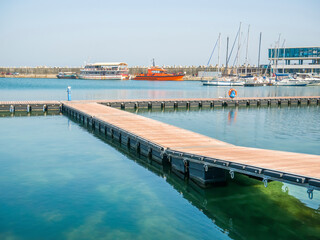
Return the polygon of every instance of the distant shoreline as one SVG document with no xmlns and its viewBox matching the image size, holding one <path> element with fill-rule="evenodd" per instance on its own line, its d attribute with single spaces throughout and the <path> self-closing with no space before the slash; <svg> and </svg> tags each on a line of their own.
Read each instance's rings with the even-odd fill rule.
<svg viewBox="0 0 320 240">
<path fill-rule="evenodd" d="M 56 75 L 60 72 L 73 72 L 79 75 L 81 67 L 0 67 L 0 77 L 9 77 L 32 78 L 56 78 Z M 201 79 L 197 77 L 202 73 L 215 72 L 224 72 L 225 70 L 223 67 L 219 68 L 216 66 L 163 66 L 164 69 L 168 70 L 169 73 L 183 73 L 186 75 L 185 80 L 195 79 L 199 80 Z M 143 73 L 147 73 L 148 67 L 142 66 L 138 66 L 134 67 L 129 67 L 129 75 L 137 75 Z M 247 69 L 247 74 L 255 74 L 258 69 L 254 66 L 250 67 L 250 65 Z M 245 66 L 238 67 L 238 72 L 244 74 L 246 71 Z M 236 73 L 236 68 L 229 67 L 226 72 L 230 74 L 231 72 Z M 13 74 L 19 74 L 17 75 L 11 75 Z M 264 71 L 267 69 L 263 69 Z"/>
<path fill-rule="evenodd" d="M 7 79 L 14 78 L 27 78 L 44 79 L 58 79 L 56 75 L 57 74 L 20 74 L 18 75 L 0 75 L 0 78 L 9 78 Z M 190 75 L 186 75 L 183 79 L 185 81 L 195 81 L 208 80 L 213 78 L 211 77 L 198 77 Z M 107 80 L 100 80 L 103 81 L 109 81 Z M 65 79 L 59 79 L 62 81 Z"/>
<path fill-rule="evenodd" d="M 47 79 L 52 78 L 57 78 L 56 74 L 21 74 L 17 75 L 0 75 L 0 78 L 49 78 Z"/>
</svg>

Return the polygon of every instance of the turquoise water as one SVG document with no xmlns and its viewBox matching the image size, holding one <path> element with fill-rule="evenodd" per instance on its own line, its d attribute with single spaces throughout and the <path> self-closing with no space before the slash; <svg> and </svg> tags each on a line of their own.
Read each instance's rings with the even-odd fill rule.
<svg viewBox="0 0 320 240">
<path fill-rule="evenodd" d="M 320 193 L 315 192 L 313 201 L 307 198 L 306 189 L 276 182 L 270 183 L 266 189 L 261 182 L 238 174 L 235 180 L 228 180 L 228 185 L 204 190 L 192 183 L 179 178 L 166 166 L 161 166 L 142 157 L 135 155 L 111 140 L 92 132 L 79 124 L 64 116 L 34 116 L 30 117 L 1 117 L 0 122 L 0 139 L 0 193 L 0 239 L 228 239 L 317 239 L 320 235 Z M 290 109 L 238 109 L 237 117 L 229 122 L 229 109 L 225 109 L 170 112 L 143 112 L 144 115 L 203 133 L 207 129 L 206 135 L 219 134 L 212 127 L 218 115 L 224 116 L 219 120 L 225 127 L 247 132 L 245 144 L 250 144 L 253 131 L 242 130 L 244 123 L 255 128 L 253 122 L 240 119 L 257 115 L 278 117 L 271 112 L 280 111 L 283 120 L 279 124 L 281 129 Z M 295 109 L 295 120 L 300 121 L 314 112 L 318 107 Z M 316 134 L 300 144 L 309 148 L 317 138 Z M 291 137 L 298 139 L 303 132 L 298 132 Z M 264 126 L 264 121 L 261 116 L 257 122 Z M 280 142 L 270 134 L 269 139 Z M 201 124 L 194 127 L 196 119 Z M 288 146 L 281 150 L 291 150 Z M 315 118 L 311 123 L 317 123 Z M 318 149 L 312 151 L 317 154 Z"/>
<path fill-rule="evenodd" d="M 0 136 L 6 136 L 0 138 L 1 167 L 0 172 L 0 239 L 171 239 L 175 238 L 184 239 L 209 239 L 214 236 L 220 239 L 228 239 L 227 235 L 215 224 L 171 186 L 167 184 L 165 179 L 157 176 L 135 162 L 138 158 L 130 158 L 94 136 L 75 123 L 62 116 L 48 116 L 41 117 L 1 118 Z"/>
<path fill-rule="evenodd" d="M 72 100 L 95 99 L 127 99 L 166 98 L 189 98 L 226 97 L 229 87 L 217 87 L 203 86 L 199 81 L 169 82 L 135 81 L 112 81 L 90 80 L 56 79 L 38 79 L 0 78 L 0 101 L 35 100 L 66 100 L 67 96 L 66 89 L 68 85 L 72 87 Z M 236 87 L 238 92 L 238 96 L 242 97 L 273 96 L 320 96 L 320 86 L 308 87 L 256 87 L 252 88 L 248 87 Z"/>
<path fill-rule="evenodd" d="M 308 199 L 306 189 L 273 181 L 266 189 L 260 181 L 236 174 L 235 180 L 228 179 L 228 186 L 206 189 L 202 189 L 190 181 L 182 179 L 175 175 L 167 165 L 161 166 L 149 160 L 132 153 L 111 140 L 89 130 L 66 116 L 37 113 L 32 113 L 30 117 L 18 112 L 14 115 L 0 113 L 0 217 L 0 239 L 320 239 L 320 193 L 315 191 L 313 200 Z M 318 106 L 305 107 L 257 108 L 228 108 L 152 111 L 139 111 L 137 113 L 238 145 L 315 154 L 320 154 L 320 115 Z M 66 86 L 72 85 L 72 99 L 155 98 L 216 97 L 223 96 L 229 88 L 204 87 L 198 82 L 171 82 L 163 83 L 153 82 L 62 80 L 52 79 L 0 79 L 0 100 L 64 100 L 66 96 Z M 319 95 L 320 87 L 294 88 L 261 87 L 257 88 L 241 88 L 237 91 L 244 96 Z"/>
</svg>

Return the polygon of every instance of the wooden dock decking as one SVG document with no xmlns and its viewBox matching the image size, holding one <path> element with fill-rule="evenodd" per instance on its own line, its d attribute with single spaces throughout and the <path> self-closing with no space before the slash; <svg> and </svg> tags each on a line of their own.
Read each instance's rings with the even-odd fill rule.
<svg viewBox="0 0 320 240">
<path fill-rule="evenodd" d="M 203 184 L 211 183 L 223 179 L 223 174 L 216 169 L 223 169 L 224 173 L 228 170 L 232 178 L 236 172 L 261 178 L 267 186 L 267 180 L 274 180 L 291 183 L 307 187 L 310 197 L 313 189 L 320 190 L 320 155 L 314 155 L 270 150 L 236 146 L 196 133 L 164 123 L 138 115 L 107 106 L 110 100 L 102 103 L 79 101 L 77 102 L 63 102 L 63 112 L 70 114 L 84 123 L 90 125 L 109 136 L 128 146 L 133 149 L 139 150 L 141 154 L 151 157 L 158 161 L 168 158 L 172 165 L 172 167 L 181 172 L 188 175 L 195 180 Z"/>
</svg>

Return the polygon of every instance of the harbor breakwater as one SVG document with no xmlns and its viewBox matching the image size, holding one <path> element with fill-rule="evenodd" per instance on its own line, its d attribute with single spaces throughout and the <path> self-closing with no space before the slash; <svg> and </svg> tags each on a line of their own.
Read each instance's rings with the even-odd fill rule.
<svg viewBox="0 0 320 240">
<path fill-rule="evenodd" d="M 56 75 L 60 72 L 73 72 L 79 74 L 81 67 L 0 67 L 0 77 L 13 78 L 11 77 L 28 78 L 56 78 Z M 208 66 L 210 67 L 202 66 L 162 66 L 167 70 L 172 73 L 185 73 L 185 80 L 198 79 L 202 72 L 218 72 L 218 71 L 230 73 L 235 73 L 236 69 L 232 67 L 228 68 L 225 72 L 225 67 L 219 68 L 216 66 Z M 129 67 L 129 75 L 136 75 L 142 73 L 147 73 L 148 67 L 144 66 Z M 254 65 L 253 67 L 249 66 L 247 69 L 247 73 L 256 73 L 258 69 Z M 245 66 L 241 66 L 238 70 L 238 72 L 243 73 L 245 72 Z"/>
</svg>

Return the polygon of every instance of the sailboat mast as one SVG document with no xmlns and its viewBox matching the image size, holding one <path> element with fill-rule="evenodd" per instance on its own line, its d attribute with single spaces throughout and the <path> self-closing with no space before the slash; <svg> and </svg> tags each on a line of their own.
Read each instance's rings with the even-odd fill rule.
<svg viewBox="0 0 320 240">
<path fill-rule="evenodd" d="M 228 71 L 228 49 L 229 41 L 229 37 L 227 37 L 227 42 L 226 55 L 226 63 L 225 72 Z"/>
<path fill-rule="evenodd" d="M 218 72 L 219 74 L 220 66 L 220 53 L 221 39 L 221 33 L 219 33 L 218 48 Z"/>
<path fill-rule="evenodd" d="M 258 60 L 258 75 L 260 75 L 260 59 L 261 45 L 262 32 L 260 32 L 259 45 Z"/>
<path fill-rule="evenodd" d="M 238 76 L 239 59 L 240 57 L 240 50 L 241 36 L 241 23 L 240 21 L 239 31 L 238 44 L 237 59 L 237 65 L 236 70 L 237 68 L 236 72 Z"/>
<path fill-rule="evenodd" d="M 245 71 L 245 75 L 247 75 L 248 60 L 248 51 L 249 39 L 249 35 L 250 25 L 248 25 L 248 30 L 247 39 L 246 54 L 246 61 L 245 59 L 246 64 Z"/>
<path fill-rule="evenodd" d="M 282 49 L 283 47 L 283 69 L 282 73 L 284 74 L 285 60 L 285 44 L 286 40 L 284 38 Z"/>
<path fill-rule="evenodd" d="M 276 49 L 277 47 L 276 51 L 277 55 L 276 53 L 276 73 L 278 73 L 278 66 L 279 52 L 280 40 L 281 34 L 279 34 L 278 43 L 277 41 Z"/>
<path fill-rule="evenodd" d="M 216 41 L 210 56 L 208 61 L 207 64 L 205 71 L 205 73 L 206 73 L 209 67 L 209 65 L 215 50 L 220 38 L 220 32 L 219 35 Z"/>
</svg>

